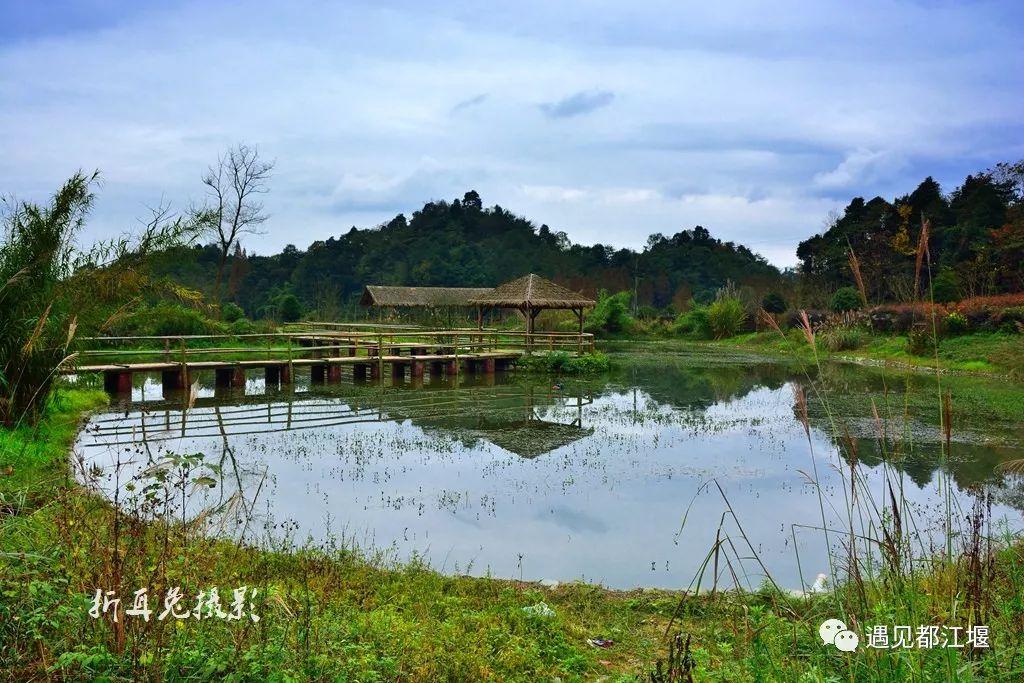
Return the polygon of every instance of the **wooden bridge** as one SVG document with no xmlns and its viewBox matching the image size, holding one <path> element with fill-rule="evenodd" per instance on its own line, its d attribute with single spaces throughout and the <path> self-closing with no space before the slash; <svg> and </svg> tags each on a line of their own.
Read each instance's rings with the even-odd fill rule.
<svg viewBox="0 0 1024 683">
<path fill-rule="evenodd" d="M 91 338 L 94 347 L 79 354 L 75 364 L 61 368 L 64 374 L 103 373 L 105 390 L 117 394 L 131 393 L 133 373 L 160 373 L 164 392 L 183 389 L 191 384 L 194 373 L 213 370 L 217 387 L 244 387 L 247 371 L 263 372 L 268 388 L 291 384 L 296 372 L 309 370 L 311 384 L 342 382 L 342 368 L 349 368 L 354 382 L 382 381 L 389 373 L 393 380 L 404 380 L 407 374 L 413 382 L 421 381 L 427 373 L 458 378 L 460 373 L 489 374 L 513 367 L 520 358 L 536 351 L 564 351 L 580 355 L 594 350 L 594 335 L 583 333 L 534 333 L 471 329 L 427 330 L 409 328 L 367 331 L 321 324 L 308 324 L 303 329 L 267 334 Z"/>
</svg>

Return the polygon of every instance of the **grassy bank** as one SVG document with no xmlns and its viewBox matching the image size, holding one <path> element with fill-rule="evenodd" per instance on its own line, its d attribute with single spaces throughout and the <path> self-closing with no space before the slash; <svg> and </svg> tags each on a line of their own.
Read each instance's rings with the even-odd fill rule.
<svg viewBox="0 0 1024 683">
<path fill-rule="evenodd" d="M 923 355 L 910 353 L 908 337 L 903 335 L 863 335 L 855 348 L 830 351 L 823 343 L 817 346 L 818 357 L 824 360 L 848 360 L 901 367 L 936 369 L 950 372 L 1008 377 L 1024 382 L 1024 335 L 1009 333 L 977 333 L 954 337 L 943 337 L 938 340 L 937 349 Z M 799 330 L 790 330 L 784 337 L 775 331 L 745 333 L 718 340 L 699 340 L 683 338 L 665 338 L 645 340 L 644 343 L 673 348 L 687 348 L 730 349 L 756 352 L 774 357 L 812 362 L 815 355 Z M 637 340 L 614 340 L 600 343 L 606 349 L 627 348 Z"/>
<path fill-rule="evenodd" d="M 419 564 L 396 565 L 381 557 L 364 557 L 341 541 L 296 552 L 273 547 L 243 547 L 209 538 L 197 522 L 181 522 L 173 503 L 160 509 L 164 521 L 147 521 L 153 510 L 124 504 L 124 513 L 73 483 L 66 456 L 83 414 L 105 400 L 101 392 L 59 392 L 38 426 L 0 433 L 0 677 L 9 680 L 131 680 L 154 677 L 170 680 L 532 681 L 539 680 L 647 680 L 654 660 L 666 657 L 668 634 L 682 633 L 690 639 L 688 664 L 696 680 L 987 680 L 1018 676 L 1024 661 L 1024 559 L 1010 538 L 989 557 L 969 552 L 919 563 L 910 571 L 880 572 L 825 595 L 798 598 L 767 587 L 756 594 L 708 593 L 710 578 L 690 586 L 701 595 L 643 590 L 619 592 L 575 583 L 551 588 L 517 581 L 443 576 Z M 93 619 L 86 614 L 96 587 L 115 590 L 127 601 L 136 588 L 147 587 L 153 603 L 170 587 L 180 586 L 187 597 L 217 585 L 223 596 L 242 584 L 258 589 L 253 607 L 261 621 L 158 621 Z M 988 624 L 992 634 L 992 650 L 864 650 L 849 654 L 820 644 L 817 625 L 836 616 L 862 631 L 872 624 Z M 180 460 L 164 480 L 174 490 L 190 490 L 207 472 L 197 461 Z M 979 558 L 986 562 L 984 592 L 971 578 Z M 607 638 L 615 642 L 607 649 L 588 646 L 587 638 Z M 709 549 L 708 564 L 728 561 L 726 552 Z M 547 616 L 524 610 L 544 602 L 553 613 Z"/>
</svg>

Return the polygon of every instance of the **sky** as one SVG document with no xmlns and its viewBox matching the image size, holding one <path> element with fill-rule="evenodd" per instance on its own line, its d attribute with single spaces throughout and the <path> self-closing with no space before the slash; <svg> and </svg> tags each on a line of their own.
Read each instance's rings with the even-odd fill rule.
<svg viewBox="0 0 1024 683">
<path fill-rule="evenodd" d="M 671 234 L 700 224 L 722 239 L 743 242 L 781 267 L 794 264 L 796 243 L 821 230 L 827 215 L 856 196 L 889 198 L 910 192 L 928 174 L 950 192 L 967 174 L 1024 157 L 1024 4 L 1018 1 L 700 2 L 631 2 L 519 0 L 512 2 L 145 2 L 138 0 L 0 0 L 0 194 L 41 203 L 76 169 L 99 170 L 103 181 L 84 238 L 103 239 L 132 229 L 151 207 L 167 201 L 179 212 L 205 201 L 202 173 L 231 145 L 247 142 L 274 163 L 263 234 L 245 237 L 247 250 L 266 254 L 382 223 L 400 212 L 408 216 L 428 200 L 456 198 L 475 188 L 487 206 L 496 204 L 584 243 L 642 248 L 651 233 Z"/>
</svg>

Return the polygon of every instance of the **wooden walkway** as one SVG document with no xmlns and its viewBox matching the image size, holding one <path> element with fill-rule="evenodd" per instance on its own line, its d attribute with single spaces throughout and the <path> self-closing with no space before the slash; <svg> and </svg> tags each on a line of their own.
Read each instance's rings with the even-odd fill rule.
<svg viewBox="0 0 1024 683">
<path fill-rule="evenodd" d="M 513 368 L 517 360 L 536 350 L 583 352 L 593 350 L 593 335 L 550 333 L 525 333 L 472 330 L 443 330 L 371 332 L 342 332 L 331 330 L 312 330 L 261 335 L 213 336 L 129 337 L 94 338 L 95 348 L 82 353 L 78 364 L 61 368 L 64 374 L 103 373 L 105 390 L 115 394 L 130 393 L 134 373 L 160 373 L 164 391 L 180 390 L 191 384 L 194 373 L 213 370 L 217 387 L 244 387 L 248 371 L 263 371 L 268 388 L 291 384 L 297 370 L 309 368 L 311 383 L 336 383 L 342 380 L 342 367 L 351 368 L 353 381 L 379 381 L 389 373 L 397 380 L 409 375 L 414 381 L 428 374 L 458 377 L 459 373 L 488 374 Z M 245 342 L 247 346 L 199 346 L 222 341 L 229 343 Z M 140 346 L 163 346 L 163 348 L 136 348 Z M 252 346 L 262 341 L 265 346 Z"/>
</svg>

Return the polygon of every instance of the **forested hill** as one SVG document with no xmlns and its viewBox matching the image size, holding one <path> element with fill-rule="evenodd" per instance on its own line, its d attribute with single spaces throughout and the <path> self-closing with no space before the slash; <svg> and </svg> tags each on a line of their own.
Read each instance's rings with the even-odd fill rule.
<svg viewBox="0 0 1024 683">
<path fill-rule="evenodd" d="M 470 191 L 461 200 L 429 202 L 408 219 L 401 214 L 375 229 L 350 229 L 344 234 L 311 244 L 304 252 L 289 244 L 279 255 L 253 256 L 236 249 L 226 268 L 227 299 L 237 302 L 250 316 L 260 316 L 264 307 L 288 290 L 296 294 L 306 307 L 326 314 L 350 308 L 365 284 L 472 286 L 493 286 L 532 271 L 590 295 L 603 288 L 613 292 L 633 288 L 636 280 L 639 304 L 663 308 L 675 303 L 677 308 L 691 297 L 707 299 L 728 280 L 762 290 L 773 286 L 780 278 L 779 271 L 746 247 L 715 239 L 701 226 L 668 237 L 652 235 L 642 253 L 603 245 L 585 246 L 571 243 L 565 233 L 535 224 L 499 206 L 484 208 L 478 193 Z M 158 270 L 185 285 L 208 293 L 213 291 L 218 259 L 215 246 L 199 246 L 161 254 Z"/>
<path fill-rule="evenodd" d="M 995 168 L 969 176 L 946 196 L 936 181 L 928 176 L 912 193 L 890 200 L 854 198 L 825 232 L 800 243 L 797 252 L 803 277 L 823 292 L 854 283 L 849 260 L 850 248 L 856 254 L 871 301 L 905 301 L 915 299 L 914 284 L 918 246 L 924 218 L 931 224 L 927 242 L 933 276 L 934 295 L 943 301 L 997 293 L 1024 291 L 1024 161 L 1013 164 L 998 164 Z"/>
</svg>

